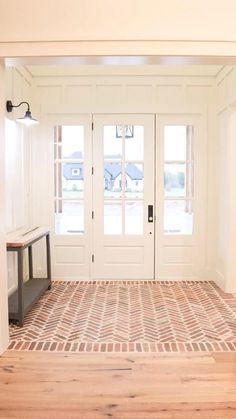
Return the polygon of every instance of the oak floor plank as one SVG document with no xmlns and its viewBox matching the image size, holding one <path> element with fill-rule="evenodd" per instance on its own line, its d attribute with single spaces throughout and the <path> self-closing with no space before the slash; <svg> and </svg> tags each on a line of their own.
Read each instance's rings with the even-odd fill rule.
<svg viewBox="0 0 236 419">
<path fill-rule="evenodd" d="M 109 418 L 122 419 L 142 419 L 146 418 L 165 419 L 219 419 L 230 418 L 236 419 L 236 354 L 231 353 L 199 354 L 126 354 L 102 354 L 88 353 L 76 354 L 25 352 L 9 352 L 0 357 L 0 419 L 33 419 L 87 419 Z"/>
</svg>

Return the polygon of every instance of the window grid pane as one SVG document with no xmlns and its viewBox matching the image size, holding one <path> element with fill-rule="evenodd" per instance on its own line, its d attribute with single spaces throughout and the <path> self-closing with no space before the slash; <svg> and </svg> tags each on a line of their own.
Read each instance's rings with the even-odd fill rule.
<svg viewBox="0 0 236 419">
<path fill-rule="evenodd" d="M 121 235 L 123 230 L 122 223 L 123 216 L 122 215 L 122 202 L 117 201 L 119 202 L 105 202 L 104 205 L 104 234 L 107 235 Z"/>
<path fill-rule="evenodd" d="M 76 201 L 60 200 L 61 210 L 56 214 L 55 219 L 55 229 L 57 234 L 69 234 L 73 233 L 78 234 L 84 234 L 84 208 L 83 201 Z"/>
<path fill-rule="evenodd" d="M 193 126 L 175 125 L 170 125 L 164 127 L 164 234 L 176 234 L 191 235 L 193 232 L 193 210 L 194 188 L 193 133 Z"/>
<path fill-rule="evenodd" d="M 165 200 L 164 207 L 164 228 L 165 234 L 178 235 L 191 235 L 193 232 L 193 201 L 191 200 L 185 201 L 187 200 Z"/>
<path fill-rule="evenodd" d="M 125 234 L 130 235 L 142 235 L 143 233 L 143 203 L 141 202 L 130 202 L 126 201 L 125 206 Z"/>
<path fill-rule="evenodd" d="M 78 125 L 79 126 L 69 125 L 55 127 L 54 155 L 55 169 L 54 173 L 55 193 L 55 228 L 56 234 L 84 234 L 84 200 L 83 202 L 84 189 L 84 126 Z"/>
<path fill-rule="evenodd" d="M 143 165 L 144 151 L 144 127 L 136 125 L 120 125 L 116 126 L 113 125 L 109 126 L 104 126 L 103 136 L 104 156 L 104 234 L 122 234 L 127 235 L 136 234 L 142 234 L 143 227 L 143 201 L 144 169 Z M 137 208 L 142 208 L 140 211 L 139 222 L 134 223 L 137 218 Z M 132 219 L 130 215 L 132 207 L 135 214 L 136 212 L 136 218 Z M 119 207 L 119 217 L 116 215 Z M 116 229 L 112 224 L 116 222 Z M 131 206 L 129 201 L 134 201 Z M 108 222 L 112 223 L 109 227 Z M 114 210 L 114 215 L 111 214 Z"/>
<path fill-rule="evenodd" d="M 185 163 L 181 164 L 177 163 L 166 163 L 164 169 L 164 176 L 165 196 L 166 198 L 171 197 L 186 197 L 187 190 L 186 185 L 186 165 Z"/>
</svg>

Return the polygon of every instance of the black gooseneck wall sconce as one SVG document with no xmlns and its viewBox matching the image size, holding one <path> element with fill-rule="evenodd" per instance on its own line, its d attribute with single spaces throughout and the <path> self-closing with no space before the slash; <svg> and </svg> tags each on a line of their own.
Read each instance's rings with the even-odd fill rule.
<svg viewBox="0 0 236 419">
<path fill-rule="evenodd" d="M 12 101 L 8 100 L 6 103 L 6 108 L 7 112 L 12 112 L 13 108 L 17 108 L 24 104 L 27 105 L 27 109 L 24 116 L 20 118 L 17 119 L 17 122 L 21 123 L 27 126 L 33 125 L 39 123 L 37 119 L 33 118 L 31 114 L 29 103 L 25 101 L 20 102 L 18 105 L 14 105 L 13 106 Z"/>
</svg>

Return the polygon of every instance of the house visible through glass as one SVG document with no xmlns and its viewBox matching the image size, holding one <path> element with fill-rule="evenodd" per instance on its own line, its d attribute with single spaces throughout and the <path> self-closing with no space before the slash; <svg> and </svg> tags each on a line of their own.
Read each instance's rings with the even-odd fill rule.
<svg viewBox="0 0 236 419">
<path fill-rule="evenodd" d="M 144 127 L 137 125 L 110 125 L 104 127 L 103 135 L 104 147 L 104 235 L 117 235 L 121 234 L 128 235 L 139 235 L 143 234 L 143 204 L 144 182 Z"/>
<path fill-rule="evenodd" d="M 59 126 L 55 128 L 54 156 L 55 168 L 55 230 L 57 234 L 84 234 L 84 126 Z"/>
<path fill-rule="evenodd" d="M 143 233 L 143 204 L 144 182 L 144 166 L 143 162 L 144 150 L 144 127 L 136 125 L 110 125 L 104 127 L 103 133 L 104 155 L 104 234 L 116 234 L 139 235 Z M 57 234 L 84 234 L 84 126 L 63 126 L 55 127 L 55 140 L 54 145 L 55 161 L 55 229 Z"/>
</svg>

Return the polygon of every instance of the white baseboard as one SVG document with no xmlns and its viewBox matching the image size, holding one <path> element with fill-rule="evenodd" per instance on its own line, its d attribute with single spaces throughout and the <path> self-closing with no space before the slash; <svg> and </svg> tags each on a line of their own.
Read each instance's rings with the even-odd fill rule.
<svg viewBox="0 0 236 419">
<path fill-rule="evenodd" d="M 223 275 L 218 271 L 216 270 L 212 270 L 208 269 L 207 271 L 206 269 L 206 274 L 207 280 L 212 281 L 214 281 L 219 288 L 221 288 L 221 290 L 225 291 L 225 279 Z"/>
<path fill-rule="evenodd" d="M 224 291 L 225 291 L 225 286 L 226 286 L 225 282 L 225 278 L 224 277 L 220 272 L 216 271 L 215 271 L 214 275 L 215 275 L 214 281 L 219 287 L 220 288 Z"/>
<path fill-rule="evenodd" d="M 17 288 L 17 284 L 13 284 L 8 290 L 8 297 L 9 295 L 10 297 Z"/>
</svg>

